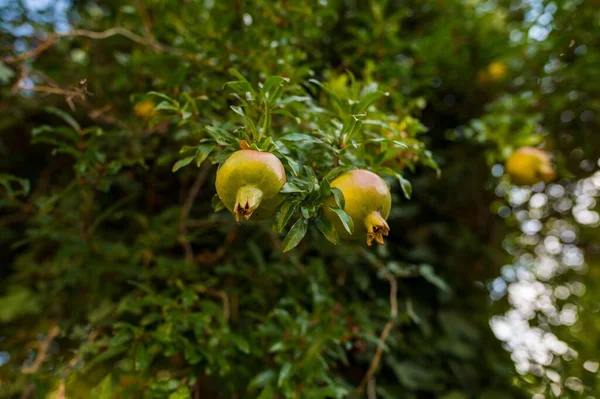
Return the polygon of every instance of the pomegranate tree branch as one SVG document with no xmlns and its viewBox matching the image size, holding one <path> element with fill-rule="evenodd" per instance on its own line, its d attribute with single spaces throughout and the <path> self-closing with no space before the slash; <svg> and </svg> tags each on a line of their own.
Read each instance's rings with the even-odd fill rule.
<svg viewBox="0 0 600 399">
<path fill-rule="evenodd" d="M 376 387 L 375 378 L 373 377 L 371 377 L 368 382 L 367 389 L 367 395 L 368 399 L 376 399 Z"/>
<path fill-rule="evenodd" d="M 211 164 L 208 162 L 204 162 L 201 167 L 199 172 L 190 190 L 182 208 L 180 213 L 179 234 L 180 232 L 179 240 L 185 250 L 186 262 L 191 263 L 194 261 L 194 253 L 188 238 L 187 237 L 188 218 L 194 201 L 199 193 L 201 187 L 206 179 L 211 168 Z"/>
<path fill-rule="evenodd" d="M 20 371 L 24 374 L 32 374 L 36 372 L 46 358 L 48 353 L 49 348 L 54 339 L 58 336 L 60 332 L 60 328 L 54 324 L 50 329 L 45 338 L 39 343 L 37 355 L 33 363 L 29 366 L 23 366 Z"/>
<path fill-rule="evenodd" d="M 372 384 L 371 392 L 374 394 L 375 390 L 375 382 L 373 378 L 381 361 L 385 343 L 396 323 L 396 319 L 398 312 L 397 292 L 398 288 L 396 277 L 390 272 L 384 269 L 384 265 L 379 262 L 375 262 L 371 261 L 372 265 L 384 272 L 383 277 L 389 282 L 390 288 L 389 300 L 390 302 L 390 317 L 383 329 L 380 335 L 379 340 L 374 357 L 372 359 L 369 367 L 358 389 L 359 392 L 364 392 L 365 388 L 368 384 Z M 363 248 L 361 253 L 365 254 L 366 252 Z"/>
<path fill-rule="evenodd" d="M 167 50 L 171 52 L 180 51 L 176 49 L 170 48 L 154 41 L 152 38 L 148 39 L 122 27 L 115 27 L 99 32 L 80 29 L 74 29 L 65 33 L 52 33 L 35 48 L 20 54 L 3 58 L 2 61 L 6 64 L 12 64 L 23 61 L 38 55 L 52 47 L 58 39 L 66 37 L 85 37 L 98 40 L 106 39 L 118 35 L 125 37 L 139 44 L 152 47 L 158 51 L 163 51 Z"/>
</svg>

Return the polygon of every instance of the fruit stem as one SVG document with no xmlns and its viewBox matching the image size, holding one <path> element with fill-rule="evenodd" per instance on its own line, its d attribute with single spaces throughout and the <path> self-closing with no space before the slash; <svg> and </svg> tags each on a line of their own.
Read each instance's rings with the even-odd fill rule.
<svg viewBox="0 0 600 399">
<path fill-rule="evenodd" d="M 263 194 L 261 190 L 253 186 L 244 186 L 237 190 L 236 198 L 236 202 L 234 208 L 234 213 L 238 224 L 243 217 L 247 221 L 251 216 L 253 212 L 257 209 L 261 202 Z"/>
<path fill-rule="evenodd" d="M 379 211 L 372 211 L 365 219 L 365 225 L 367 229 L 367 245 L 371 246 L 373 240 L 382 245 L 384 245 L 383 236 L 387 236 L 390 230 L 388 225 L 384 218 L 381 215 Z"/>
</svg>

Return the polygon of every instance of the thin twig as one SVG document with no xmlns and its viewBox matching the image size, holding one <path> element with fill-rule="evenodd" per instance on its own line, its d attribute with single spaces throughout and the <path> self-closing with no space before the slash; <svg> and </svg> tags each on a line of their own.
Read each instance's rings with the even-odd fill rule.
<svg viewBox="0 0 600 399">
<path fill-rule="evenodd" d="M 381 360 L 383 353 L 385 341 L 386 341 L 396 323 L 396 318 L 398 313 L 397 292 L 398 287 L 396 277 L 391 273 L 383 268 L 383 265 L 379 262 L 372 262 L 375 267 L 384 272 L 384 278 L 389 281 L 390 289 L 389 299 L 390 303 L 390 319 L 386 324 L 379 338 L 379 342 L 377 346 L 375 354 L 371 361 L 370 365 L 358 389 L 359 392 L 364 392 L 366 386 L 373 377 L 376 372 Z"/>
<path fill-rule="evenodd" d="M 79 29 L 75 29 L 63 35 L 64 36 L 76 37 L 81 36 L 100 40 L 109 38 L 116 35 L 120 35 L 140 44 L 145 45 L 158 46 L 160 49 L 162 46 L 151 42 L 141 36 L 121 27 L 114 27 L 101 32 L 98 32 Z"/>
<path fill-rule="evenodd" d="M 50 329 L 45 338 L 39 344 L 37 355 L 33 363 L 29 366 L 23 366 L 20 371 L 24 374 L 32 374 L 36 372 L 46 358 L 48 353 L 48 349 L 53 341 L 60 333 L 60 329 L 57 325 L 53 325 Z"/>
<path fill-rule="evenodd" d="M 229 322 L 230 314 L 230 302 L 228 294 L 224 291 L 208 289 L 206 291 L 207 294 L 217 297 L 221 299 L 223 303 L 223 318 L 225 323 Z"/>
<path fill-rule="evenodd" d="M 201 166 L 200 170 L 188 194 L 180 213 L 179 236 L 179 240 L 185 251 L 186 262 L 193 263 L 194 259 L 194 253 L 188 238 L 187 237 L 188 230 L 187 229 L 187 222 L 193 203 L 199 192 L 201 187 L 206 179 L 211 168 L 211 164 L 208 162 L 204 162 Z"/>
<path fill-rule="evenodd" d="M 367 393 L 368 399 L 376 399 L 376 388 L 375 378 L 373 377 L 371 377 L 368 382 L 367 391 Z"/>
<path fill-rule="evenodd" d="M 80 359 L 80 358 L 79 354 L 76 354 L 68 363 L 69 368 L 68 368 L 66 372 L 67 377 L 71 370 L 76 364 Z M 88 343 L 92 343 L 98 336 L 100 332 L 100 330 L 93 330 L 88 336 Z"/>
<path fill-rule="evenodd" d="M 50 94 L 57 94 L 66 96 L 77 97 L 85 98 L 85 94 L 82 92 L 64 89 L 58 87 L 44 86 L 35 86 L 27 87 L 21 86 L 20 88 L 33 91 L 49 93 Z"/>
<path fill-rule="evenodd" d="M 12 64 L 20 62 L 36 56 L 44 52 L 54 45 L 58 39 L 66 37 L 85 37 L 98 40 L 106 39 L 118 35 L 125 37 L 139 44 L 153 48 L 157 53 L 168 53 L 173 55 L 182 56 L 191 61 L 212 69 L 223 72 L 227 70 L 228 66 L 220 66 L 209 61 L 193 53 L 187 52 L 181 49 L 168 46 L 155 40 L 151 34 L 149 38 L 145 38 L 133 32 L 122 27 L 115 27 L 99 32 L 80 29 L 74 29 L 65 33 L 52 33 L 34 49 L 12 56 L 5 57 L 1 60 L 6 64 Z"/>
<path fill-rule="evenodd" d="M 161 46 L 155 43 L 150 42 L 146 39 L 122 27 L 114 27 L 103 31 L 97 32 L 79 29 L 74 29 L 65 33 L 52 33 L 34 49 L 14 56 L 5 57 L 2 61 L 6 64 L 13 64 L 36 56 L 49 49 L 59 38 L 68 37 L 86 37 L 99 40 L 109 38 L 116 35 L 120 35 L 140 44 L 145 45 L 150 45 L 160 50 Z"/>
<path fill-rule="evenodd" d="M 29 51 L 13 56 L 5 57 L 2 61 L 6 64 L 11 64 L 26 60 L 39 54 L 45 51 L 52 46 L 55 42 L 57 38 L 57 34 L 50 34 L 47 39 L 43 41 L 35 48 Z"/>
<path fill-rule="evenodd" d="M 228 323 L 231 314 L 230 309 L 230 302 L 228 294 L 224 291 L 220 290 L 216 290 L 209 288 L 203 286 L 203 287 L 197 289 L 196 291 L 201 294 L 206 294 L 221 299 L 223 307 L 223 318 L 225 323 Z"/>
<path fill-rule="evenodd" d="M 136 0 L 136 6 L 138 10 L 138 14 L 139 14 L 142 20 L 146 34 L 146 36 L 150 42 L 155 43 L 156 40 L 152 32 L 152 25 L 150 16 L 147 9 L 144 5 L 140 0 Z"/>
</svg>

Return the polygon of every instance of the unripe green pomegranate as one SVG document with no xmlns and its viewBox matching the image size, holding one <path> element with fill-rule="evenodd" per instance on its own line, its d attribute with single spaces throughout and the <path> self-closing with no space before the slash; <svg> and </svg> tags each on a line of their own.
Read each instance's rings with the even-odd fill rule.
<svg viewBox="0 0 600 399">
<path fill-rule="evenodd" d="M 389 232 L 389 227 L 386 221 L 391 207 L 391 195 L 387 183 L 378 175 L 370 171 L 358 169 L 344 173 L 332 181 L 330 187 L 337 188 L 343 193 L 345 201 L 344 211 L 353 219 L 354 225 L 353 234 L 348 233 L 337 215 L 326 206 L 335 206 L 335 201 L 333 197 L 327 200 L 324 214 L 333 224 L 341 238 L 354 239 L 360 239 L 366 235 L 367 245 L 371 245 L 373 240 L 383 245 L 383 236 L 387 236 Z"/>
<path fill-rule="evenodd" d="M 270 153 L 251 150 L 241 150 L 234 153 L 219 167 L 216 177 L 216 188 L 217 194 L 228 210 L 234 213 L 238 223 L 242 218 L 248 220 L 253 214 L 255 219 L 267 218 L 273 215 L 276 211 L 283 198 L 279 193 L 286 181 L 286 174 L 282 164 L 276 156 Z"/>
<path fill-rule="evenodd" d="M 550 155 L 546 152 L 537 148 L 529 147 L 522 147 L 512 154 L 506 162 L 505 167 L 507 172 L 511 177 L 514 182 L 518 184 L 533 185 L 541 181 L 548 182 L 555 179 L 556 173 L 550 159 Z"/>
</svg>

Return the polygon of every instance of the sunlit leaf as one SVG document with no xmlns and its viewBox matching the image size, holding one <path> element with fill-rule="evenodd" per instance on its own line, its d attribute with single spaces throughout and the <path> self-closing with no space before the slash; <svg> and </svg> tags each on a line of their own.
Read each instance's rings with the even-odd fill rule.
<svg viewBox="0 0 600 399">
<path fill-rule="evenodd" d="M 172 172 L 175 172 L 181 168 L 188 165 L 189 164 L 195 159 L 195 156 L 191 156 L 182 159 L 175 163 L 172 168 Z"/>
</svg>

